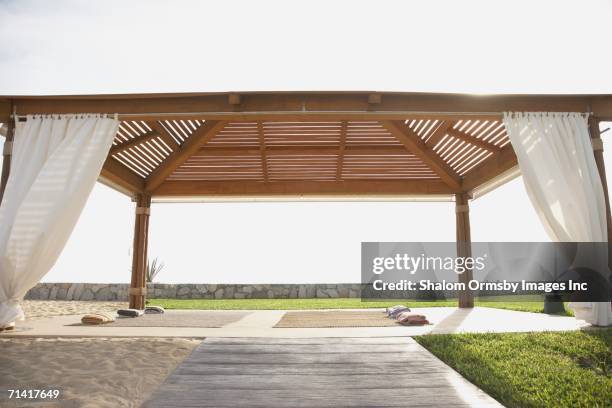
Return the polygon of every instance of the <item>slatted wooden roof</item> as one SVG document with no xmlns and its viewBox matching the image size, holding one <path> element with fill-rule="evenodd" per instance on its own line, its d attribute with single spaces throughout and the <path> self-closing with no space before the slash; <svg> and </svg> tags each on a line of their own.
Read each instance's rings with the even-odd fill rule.
<svg viewBox="0 0 612 408">
<path fill-rule="evenodd" d="M 477 96 L 438 94 L 334 93 L 230 93 L 224 94 L 123 95 L 65 97 L 0 97 L 0 119 L 15 110 L 18 115 L 32 113 L 120 113 L 121 123 L 101 176 L 107 183 L 128 194 L 147 193 L 154 197 L 259 196 L 297 196 L 320 195 L 345 196 L 379 196 L 444 195 L 471 191 L 516 166 L 516 159 L 501 119 L 503 111 L 566 111 L 593 112 L 602 118 L 612 117 L 612 97 L 605 95 L 587 96 Z"/>
</svg>

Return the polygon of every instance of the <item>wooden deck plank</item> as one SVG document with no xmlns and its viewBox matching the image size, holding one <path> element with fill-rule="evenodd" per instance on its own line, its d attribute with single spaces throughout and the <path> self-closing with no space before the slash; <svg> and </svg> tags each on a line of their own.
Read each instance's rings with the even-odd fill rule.
<svg viewBox="0 0 612 408">
<path fill-rule="evenodd" d="M 237 364 L 303 364 L 318 363 L 322 364 L 341 363 L 391 363 L 400 360 L 421 361 L 425 362 L 430 361 L 427 355 L 416 354 L 412 352 L 370 353 L 316 353 L 308 354 L 278 353 L 274 354 L 268 353 L 252 353 L 234 354 L 229 351 L 226 353 L 196 353 L 190 357 L 191 362 L 214 363 Z"/>
<path fill-rule="evenodd" d="M 437 363 L 417 361 L 409 363 L 405 362 L 373 364 L 355 363 L 351 364 L 341 363 L 288 365 L 282 364 L 223 364 L 185 363 L 180 366 L 175 373 L 179 375 L 200 374 L 205 376 L 218 374 L 239 375 L 273 375 L 277 374 L 290 375 L 305 373 L 312 375 L 339 375 L 366 374 L 377 375 L 391 372 L 399 375 L 409 373 L 428 373 L 432 372 L 443 373 L 448 371 L 446 367 Z"/>
<path fill-rule="evenodd" d="M 168 408 L 179 407 L 213 407 L 217 408 L 254 407 L 268 408 L 275 407 L 332 407 L 336 408 L 347 407 L 455 407 L 476 406 L 480 408 L 495 405 L 487 404 L 486 394 L 476 400 L 466 401 L 453 389 L 448 386 L 417 388 L 407 385 L 403 388 L 396 387 L 392 389 L 390 384 L 388 388 L 380 389 L 353 389 L 337 388 L 333 389 L 251 390 L 244 391 L 219 389 L 213 391 L 187 387 L 164 391 L 157 395 L 156 399 L 145 404 L 145 408 L 160 407 Z"/>
<path fill-rule="evenodd" d="M 304 408 L 327 407 L 432 407 L 437 406 L 460 407 L 476 406 L 483 407 L 500 407 L 497 402 L 468 382 L 410 338 L 320 339 L 245 339 L 211 338 L 205 340 L 175 371 L 144 406 L 152 408 L 193 407 L 249 407 L 254 408 L 293 407 Z"/>
<path fill-rule="evenodd" d="M 296 344 L 302 345 L 315 344 L 331 344 L 335 345 L 342 344 L 357 344 L 361 345 L 366 344 L 417 344 L 412 338 L 402 337 L 374 337 L 352 338 L 337 338 L 331 337 L 327 338 L 323 337 L 315 338 L 276 338 L 272 343 L 270 338 L 245 338 L 241 337 L 231 338 L 216 337 L 212 338 L 207 338 L 205 342 L 199 347 L 204 348 L 204 345 L 217 344 L 231 345 L 235 344 L 239 345 L 244 344 L 273 344 L 277 345 Z"/>
<path fill-rule="evenodd" d="M 347 354 L 356 353 L 398 353 L 418 350 L 420 346 L 416 344 L 318 344 L 303 345 L 297 344 L 292 345 L 282 344 L 250 344 L 236 345 L 208 344 L 198 352 L 203 354 L 225 352 L 230 351 L 236 355 L 249 354 L 255 353 L 259 354 L 300 353 L 308 354 L 317 353 L 343 353 Z"/>
<path fill-rule="evenodd" d="M 191 386 L 198 386 L 199 390 L 207 389 L 211 390 L 224 389 L 249 390 L 266 389 L 273 390 L 301 390 L 306 388 L 321 389 L 334 389 L 338 388 L 351 389 L 370 389 L 374 388 L 385 389 L 395 384 L 410 384 L 410 387 L 425 388 L 437 388 L 441 386 L 438 381 L 441 371 L 429 371 L 414 373 L 405 371 L 401 374 L 394 372 L 379 372 L 374 375 L 370 373 L 353 374 L 347 373 L 340 375 L 331 372 L 326 375 L 318 374 L 314 375 L 305 369 L 302 373 L 289 375 L 284 373 L 263 375 L 259 374 L 210 374 L 206 376 L 204 382 L 201 374 L 179 374 L 171 376 L 166 383 L 166 390 L 181 389 L 186 385 Z"/>
</svg>

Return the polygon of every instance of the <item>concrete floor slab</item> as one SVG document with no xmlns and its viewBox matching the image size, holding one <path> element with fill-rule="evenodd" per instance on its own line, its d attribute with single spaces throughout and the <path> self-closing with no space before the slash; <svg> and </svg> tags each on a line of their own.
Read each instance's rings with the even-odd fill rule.
<svg viewBox="0 0 612 408">
<path fill-rule="evenodd" d="M 527 332 L 577 330 L 589 326 L 586 322 L 570 317 L 479 307 L 472 309 L 461 309 L 450 307 L 437 307 L 433 308 L 414 308 L 414 312 L 426 315 L 432 324 L 427 326 L 368 327 L 358 328 L 277 328 L 273 327 L 280 319 L 285 311 L 277 310 L 250 311 L 244 318 L 221 328 L 159 327 L 107 327 L 74 325 L 80 322 L 80 315 L 60 316 L 18 322 L 15 331 L 0 333 L 2 337 L 20 336 L 51 337 L 70 336 L 75 337 L 233 337 L 299 338 L 306 337 L 385 337 L 468 332 L 476 333 L 491 332 Z M 229 311 L 215 311 L 215 313 L 226 313 Z"/>
</svg>

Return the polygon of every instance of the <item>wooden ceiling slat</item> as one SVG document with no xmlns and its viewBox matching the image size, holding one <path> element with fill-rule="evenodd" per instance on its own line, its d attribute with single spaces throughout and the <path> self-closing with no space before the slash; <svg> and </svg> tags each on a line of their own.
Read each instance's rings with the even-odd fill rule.
<svg viewBox="0 0 612 408">
<path fill-rule="evenodd" d="M 153 166 L 149 162 L 148 158 L 135 148 L 131 148 L 133 149 L 126 150 L 117 154 L 117 155 L 122 156 L 129 158 L 134 165 L 138 166 L 141 171 L 148 175 L 153 169 Z"/>
<path fill-rule="evenodd" d="M 466 161 L 471 159 L 471 158 L 480 154 L 483 150 L 473 145 L 467 144 L 455 155 L 452 160 L 447 163 L 457 172 L 457 174 L 461 175 L 460 169 L 462 164 Z"/>
<path fill-rule="evenodd" d="M 131 154 L 130 156 L 127 151 L 123 152 L 117 154 L 117 155 L 113 156 L 116 160 L 122 163 L 128 169 L 132 171 L 136 174 L 143 178 L 147 176 L 148 172 L 145 168 L 144 170 L 142 166 Z"/>
<path fill-rule="evenodd" d="M 259 146 L 261 163 L 261 169 L 263 177 L 264 182 L 269 181 L 269 176 L 267 159 L 265 138 L 263 126 L 261 122 L 257 122 L 257 133 L 259 142 Z"/>
<path fill-rule="evenodd" d="M 458 168 L 458 172 L 463 176 L 464 176 L 474 168 L 482 163 L 494 154 L 490 152 L 486 151 L 481 151 L 480 153 L 472 157 L 464 163 Z"/>
<path fill-rule="evenodd" d="M 139 152 L 147 157 L 149 163 L 156 167 L 164 160 L 164 156 L 161 156 L 151 145 L 149 140 L 144 143 L 139 144 L 134 147 L 134 150 L 138 150 Z"/>
</svg>

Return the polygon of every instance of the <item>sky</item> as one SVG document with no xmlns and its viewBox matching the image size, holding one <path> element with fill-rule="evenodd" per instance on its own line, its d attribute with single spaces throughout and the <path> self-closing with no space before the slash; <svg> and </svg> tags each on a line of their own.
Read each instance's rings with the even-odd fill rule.
<svg viewBox="0 0 612 408">
<path fill-rule="evenodd" d="M 368 2 L 356 1 L 95 1 L 63 1 L 0 0 L 0 95 L 171 92 L 344 90 L 487 93 L 612 93 L 611 54 L 602 51 L 609 47 L 612 1 L 515 1 L 505 6 L 489 1 Z M 315 202 L 277 203 L 223 203 L 153 204 L 151 219 L 149 253 L 166 264 L 159 276 L 161 282 L 235 283 L 358 282 L 361 241 L 454 241 L 455 227 L 453 202 L 327 203 Z M 127 197 L 98 183 L 59 261 L 43 280 L 50 281 L 93 282 L 129 282 L 134 206 Z M 472 241 L 548 241 L 519 178 L 471 203 Z M 605 152 L 608 172 L 612 165 L 611 153 Z M 612 150 L 608 136 L 604 136 L 604 147 Z"/>
</svg>

